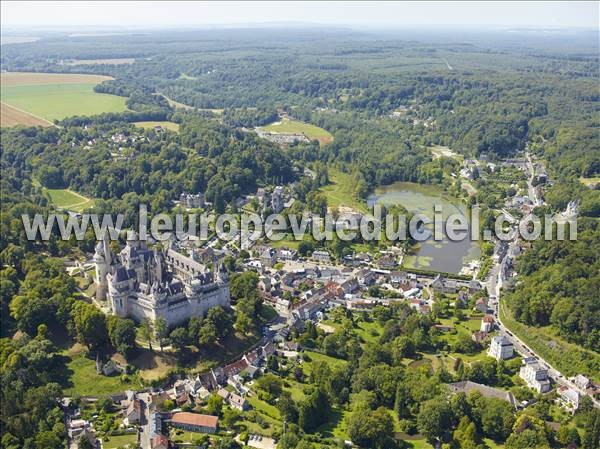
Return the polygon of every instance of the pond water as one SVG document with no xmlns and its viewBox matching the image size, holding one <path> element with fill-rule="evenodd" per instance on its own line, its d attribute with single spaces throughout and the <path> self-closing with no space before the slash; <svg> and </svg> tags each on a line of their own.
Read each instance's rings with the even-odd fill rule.
<svg viewBox="0 0 600 449">
<path fill-rule="evenodd" d="M 470 216 L 467 206 L 458 199 L 448 197 L 438 187 L 409 183 L 395 183 L 390 185 L 378 188 L 368 197 L 367 202 L 369 206 L 380 203 L 386 206 L 400 204 L 412 213 L 421 213 L 427 215 L 433 222 L 434 214 L 434 205 L 438 204 L 442 205 L 442 215 L 445 220 L 450 214 L 461 213 L 470 220 Z M 464 264 L 469 261 L 480 257 L 480 250 L 478 242 L 472 242 L 468 237 L 460 241 L 452 241 L 444 233 L 441 241 L 434 241 L 433 235 L 427 240 L 419 244 L 414 254 L 404 258 L 404 266 L 411 268 L 419 268 L 452 273 L 459 273 Z M 433 224 L 426 226 L 433 233 Z"/>
</svg>

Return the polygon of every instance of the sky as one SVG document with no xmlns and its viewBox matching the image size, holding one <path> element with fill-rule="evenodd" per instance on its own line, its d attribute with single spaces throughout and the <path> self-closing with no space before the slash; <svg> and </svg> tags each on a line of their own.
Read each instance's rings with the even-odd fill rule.
<svg viewBox="0 0 600 449">
<path fill-rule="evenodd" d="M 32 2 L 2 0 L 1 5 L 1 23 L 3 28 L 56 27 L 71 27 L 84 28 L 89 26 L 150 28 L 163 27 L 193 27 L 240 24 L 258 24 L 272 22 L 295 22 L 392 28 L 402 26 L 428 25 L 433 26 L 473 26 L 557 28 L 575 27 L 599 29 L 600 2 L 416 2 L 194 2 L 190 1 L 150 2 L 110 2 L 54 1 Z"/>
</svg>

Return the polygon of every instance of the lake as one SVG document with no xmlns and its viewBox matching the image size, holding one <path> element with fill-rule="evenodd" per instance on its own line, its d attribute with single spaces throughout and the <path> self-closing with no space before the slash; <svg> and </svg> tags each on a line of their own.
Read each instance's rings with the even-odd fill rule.
<svg viewBox="0 0 600 449">
<path fill-rule="evenodd" d="M 400 204 L 412 213 L 421 213 L 427 215 L 433 222 L 435 204 L 442 204 L 442 215 L 445 220 L 450 214 L 460 213 L 469 218 L 468 207 L 458 199 L 447 196 L 439 187 L 412 183 L 395 183 L 390 185 L 378 188 L 368 197 L 367 202 L 369 206 L 380 203 L 386 206 Z M 480 248 L 478 242 L 473 242 L 467 237 L 461 241 L 452 241 L 444 234 L 442 240 L 436 242 L 432 235 L 428 240 L 421 242 L 415 250 L 415 255 L 405 256 L 404 265 L 409 268 L 419 268 L 452 273 L 459 273 L 464 264 L 469 261 L 480 257 Z M 433 231 L 433 224 L 427 226 L 428 230 Z"/>
</svg>

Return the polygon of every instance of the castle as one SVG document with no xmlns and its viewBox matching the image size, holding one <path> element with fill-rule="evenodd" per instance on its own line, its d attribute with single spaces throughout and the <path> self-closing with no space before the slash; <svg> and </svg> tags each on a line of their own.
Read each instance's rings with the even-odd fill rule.
<svg viewBox="0 0 600 449">
<path fill-rule="evenodd" d="M 107 300 L 111 313 L 123 317 L 131 317 L 138 321 L 148 319 L 153 322 L 160 317 L 164 318 L 170 328 L 194 316 L 204 316 L 209 309 L 216 306 L 228 307 L 230 303 L 229 283 L 227 273 L 218 267 L 213 273 L 203 264 L 179 252 L 171 245 L 165 250 L 157 248 L 149 249 L 145 243 L 136 239 L 128 240 L 124 249 L 114 258 L 107 238 L 97 244 L 94 257 L 96 272 L 96 299 Z"/>
</svg>

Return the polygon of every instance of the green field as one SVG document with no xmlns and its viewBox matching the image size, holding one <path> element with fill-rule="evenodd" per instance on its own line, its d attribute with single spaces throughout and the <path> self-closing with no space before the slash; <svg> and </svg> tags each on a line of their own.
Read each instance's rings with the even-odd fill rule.
<svg viewBox="0 0 600 449">
<path fill-rule="evenodd" d="M 329 132 L 324 129 L 314 125 L 295 120 L 283 119 L 280 121 L 260 128 L 264 131 L 285 134 L 304 134 L 309 140 L 317 139 L 322 145 L 333 141 L 333 137 Z"/>
<path fill-rule="evenodd" d="M 331 183 L 321 188 L 321 192 L 326 196 L 328 206 L 334 209 L 341 207 L 349 207 L 359 212 L 368 213 L 368 208 L 366 203 L 356 198 L 354 194 L 354 190 L 356 186 L 355 179 L 349 174 L 344 173 L 335 169 L 329 168 L 328 172 L 330 181 Z"/>
<path fill-rule="evenodd" d="M 136 447 L 137 441 L 137 434 L 133 433 L 131 434 L 121 435 L 107 436 L 102 438 L 102 445 L 103 449 L 115 449 L 125 447 L 133 448 Z"/>
<path fill-rule="evenodd" d="M 61 209 L 70 210 L 76 212 L 81 212 L 86 209 L 93 207 L 95 201 L 68 189 L 44 189 L 49 199 L 53 205 Z"/>
<path fill-rule="evenodd" d="M 106 112 L 121 112 L 126 110 L 125 97 L 97 93 L 92 90 L 97 83 L 67 83 L 65 84 L 54 84 L 7 86 L 2 86 L 1 98 L 2 102 L 19 109 L 50 121 L 63 119 L 67 117 L 78 115 L 94 115 Z"/>
<path fill-rule="evenodd" d="M 128 389 L 135 389 L 141 386 L 129 381 L 123 381 L 119 375 L 111 376 L 100 375 L 96 371 L 95 361 L 85 357 L 82 353 L 69 355 L 66 365 L 68 376 L 68 380 L 67 384 L 63 386 L 64 394 L 68 396 L 76 395 L 87 396 L 99 396 L 123 392 Z"/>
<path fill-rule="evenodd" d="M 137 126 L 146 129 L 153 129 L 157 126 L 161 126 L 162 128 L 176 132 L 180 131 L 179 130 L 179 124 L 167 121 L 142 121 L 133 123 Z"/>
</svg>

